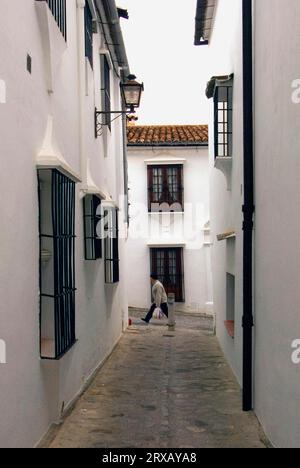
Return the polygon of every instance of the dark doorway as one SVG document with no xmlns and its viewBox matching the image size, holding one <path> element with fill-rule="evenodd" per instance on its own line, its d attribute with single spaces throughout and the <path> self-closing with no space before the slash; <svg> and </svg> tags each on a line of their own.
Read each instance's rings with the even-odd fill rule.
<svg viewBox="0 0 300 468">
<path fill-rule="evenodd" d="M 183 248 L 153 248 L 151 251 L 151 272 L 156 274 L 165 287 L 167 294 L 171 293 L 175 293 L 175 298 L 176 302 L 184 302 L 184 281 L 183 258 Z"/>
</svg>

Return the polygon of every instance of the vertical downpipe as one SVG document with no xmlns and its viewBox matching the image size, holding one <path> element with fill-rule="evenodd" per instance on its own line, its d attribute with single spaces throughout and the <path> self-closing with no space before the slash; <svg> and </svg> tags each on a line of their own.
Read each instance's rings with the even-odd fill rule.
<svg viewBox="0 0 300 468">
<path fill-rule="evenodd" d="M 253 219 L 255 210 L 254 201 L 254 146 L 253 137 L 254 133 L 253 118 L 253 40 L 252 7 L 252 0 L 243 0 L 243 102 L 244 161 L 244 177 L 243 238 L 244 242 L 243 249 L 243 411 L 251 411 L 253 408 L 253 327 L 254 325 L 253 316 Z"/>
</svg>

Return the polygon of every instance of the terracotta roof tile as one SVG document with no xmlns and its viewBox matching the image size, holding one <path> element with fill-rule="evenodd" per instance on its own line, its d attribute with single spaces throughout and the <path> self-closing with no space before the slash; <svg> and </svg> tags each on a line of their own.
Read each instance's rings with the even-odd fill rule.
<svg viewBox="0 0 300 468">
<path fill-rule="evenodd" d="M 128 126 L 127 133 L 128 145 L 133 146 L 139 146 L 170 145 L 179 146 L 192 145 L 203 145 L 208 144 L 208 125 L 164 125 L 156 126 Z"/>
</svg>

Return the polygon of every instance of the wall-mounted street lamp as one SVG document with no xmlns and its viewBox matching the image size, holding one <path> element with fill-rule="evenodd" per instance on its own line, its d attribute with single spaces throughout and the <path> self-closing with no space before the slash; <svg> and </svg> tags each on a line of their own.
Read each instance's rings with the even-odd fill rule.
<svg viewBox="0 0 300 468">
<path fill-rule="evenodd" d="M 95 108 L 95 134 L 96 138 L 101 135 L 103 126 L 107 125 L 108 126 L 114 121 L 123 115 L 134 114 L 136 110 L 140 105 L 142 93 L 144 90 L 144 84 L 136 81 L 136 75 L 129 75 L 126 80 L 126 81 L 120 84 L 122 100 L 126 109 L 127 110 L 121 111 L 99 111 Z M 103 115 L 106 119 L 101 119 Z"/>
</svg>

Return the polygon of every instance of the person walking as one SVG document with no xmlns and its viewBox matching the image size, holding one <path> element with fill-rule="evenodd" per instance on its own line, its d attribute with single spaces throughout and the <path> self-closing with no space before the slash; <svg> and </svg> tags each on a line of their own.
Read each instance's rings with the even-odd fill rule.
<svg viewBox="0 0 300 468">
<path fill-rule="evenodd" d="M 141 320 L 148 324 L 151 320 L 153 316 L 153 314 L 156 308 L 160 308 L 166 317 L 168 318 L 168 301 L 166 292 L 164 287 L 162 283 L 158 280 L 158 276 L 155 274 L 151 274 L 150 278 L 151 280 L 152 290 L 152 294 L 154 302 L 153 303 L 146 317 Z"/>
</svg>

